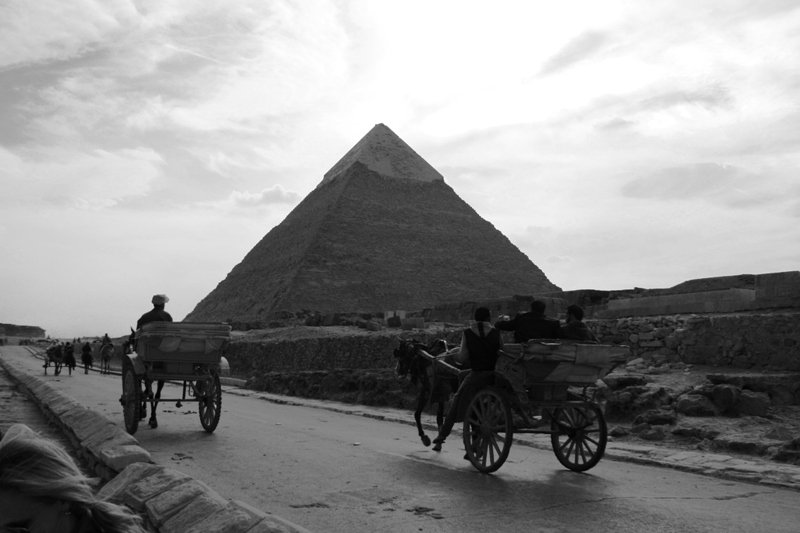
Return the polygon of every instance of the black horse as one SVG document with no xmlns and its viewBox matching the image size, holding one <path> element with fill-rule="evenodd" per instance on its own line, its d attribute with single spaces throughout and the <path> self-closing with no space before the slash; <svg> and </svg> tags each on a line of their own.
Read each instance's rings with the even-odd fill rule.
<svg viewBox="0 0 800 533">
<path fill-rule="evenodd" d="M 151 409 L 151 416 L 149 420 L 149 424 L 151 428 L 157 428 L 158 424 L 156 416 L 156 411 L 165 382 L 164 380 L 157 380 L 157 387 L 154 395 L 152 388 L 153 380 L 149 378 L 145 375 L 142 380 L 144 388 L 140 396 L 142 399 L 140 410 L 140 420 L 147 418 L 147 402 L 150 401 Z M 131 327 L 131 333 L 128 339 L 123 342 L 123 356 L 134 352 L 136 345 L 136 333 Z"/>
<path fill-rule="evenodd" d="M 457 390 L 459 385 L 458 376 L 439 369 L 430 361 L 419 355 L 418 350 L 423 350 L 432 355 L 440 355 L 455 346 L 450 345 L 443 339 L 436 339 L 428 346 L 413 339 L 401 341 L 399 346 L 394 351 L 394 356 L 397 360 L 396 370 L 398 375 L 402 377 L 409 376 L 412 383 L 419 385 L 414 416 L 419 435 L 424 445 L 429 446 L 432 440 L 425 434 L 421 421 L 421 414 L 427 404 L 437 404 L 436 424 L 440 429 L 444 420 L 444 411 L 446 403 Z M 467 368 L 449 357 L 445 361 L 460 370 Z"/>
</svg>

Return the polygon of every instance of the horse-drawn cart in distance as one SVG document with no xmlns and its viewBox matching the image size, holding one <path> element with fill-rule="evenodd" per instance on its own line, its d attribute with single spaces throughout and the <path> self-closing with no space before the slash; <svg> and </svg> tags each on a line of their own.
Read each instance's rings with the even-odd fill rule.
<svg viewBox="0 0 800 533">
<path fill-rule="evenodd" d="M 122 381 L 123 392 L 120 401 L 123 406 L 125 426 L 128 433 L 133 434 L 137 431 L 140 419 L 146 416 L 146 402 L 151 401 L 152 416 L 150 422 L 151 427 L 157 427 L 155 420 L 155 409 L 159 401 L 175 401 L 178 408 L 184 402 L 197 402 L 201 425 L 207 432 L 213 432 L 218 424 L 221 412 L 221 395 L 220 372 L 222 366 L 228 366 L 223 355 L 229 344 L 231 328 L 228 324 L 175 322 L 150 322 L 131 335 L 136 337 L 133 351 L 123 356 Z M 160 393 L 166 380 L 182 382 L 183 388 L 182 397 L 174 399 L 161 399 Z M 158 381 L 158 391 L 154 396 L 152 389 L 152 381 Z"/>
<path fill-rule="evenodd" d="M 458 420 L 463 422 L 463 438 L 467 458 L 477 470 L 486 473 L 498 470 L 508 457 L 514 434 L 549 434 L 555 455 L 561 464 L 574 471 L 585 471 L 595 466 L 603 456 L 607 441 L 607 427 L 603 410 L 587 390 L 617 366 L 626 362 L 629 351 L 628 346 L 581 344 L 570 340 L 530 340 L 525 344 L 507 344 L 501 352 L 494 372 L 462 397 Z M 455 374 L 459 371 L 439 358 L 419 349 L 421 355 L 442 369 Z"/>
</svg>

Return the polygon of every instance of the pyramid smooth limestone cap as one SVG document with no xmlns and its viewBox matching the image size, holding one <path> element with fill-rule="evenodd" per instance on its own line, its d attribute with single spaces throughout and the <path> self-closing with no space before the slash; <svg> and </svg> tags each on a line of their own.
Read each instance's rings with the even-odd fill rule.
<svg viewBox="0 0 800 533">
<path fill-rule="evenodd" d="M 388 177 L 408 179 L 427 182 L 444 181 L 444 177 L 389 128 L 383 124 L 377 124 L 332 167 L 325 175 L 321 185 L 331 181 L 343 173 L 356 162 L 360 162 L 373 171 Z"/>
</svg>

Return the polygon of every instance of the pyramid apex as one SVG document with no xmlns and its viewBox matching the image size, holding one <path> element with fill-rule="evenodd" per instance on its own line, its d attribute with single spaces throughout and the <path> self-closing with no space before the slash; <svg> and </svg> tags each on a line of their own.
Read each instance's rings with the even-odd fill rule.
<svg viewBox="0 0 800 533">
<path fill-rule="evenodd" d="M 428 182 L 443 181 L 443 176 L 433 167 L 428 163 L 386 125 L 378 123 L 336 163 L 325 175 L 321 184 L 331 181 L 343 173 L 356 162 L 362 163 L 371 170 L 384 176 Z"/>
</svg>

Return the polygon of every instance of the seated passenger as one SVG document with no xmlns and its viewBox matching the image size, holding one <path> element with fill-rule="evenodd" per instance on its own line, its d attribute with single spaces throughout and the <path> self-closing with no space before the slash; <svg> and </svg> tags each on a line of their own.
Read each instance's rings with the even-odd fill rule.
<svg viewBox="0 0 800 533">
<path fill-rule="evenodd" d="M 552 319 L 545 316 L 546 303 L 535 299 L 531 304 L 529 312 L 518 314 L 511 320 L 500 320 L 496 322 L 495 328 L 505 331 L 514 331 L 514 343 L 524 343 L 531 339 L 558 339 L 559 324 L 558 320 Z"/>
<path fill-rule="evenodd" d="M 597 338 L 584 322 L 582 322 L 584 314 L 583 308 L 578 305 L 569 305 L 566 310 L 566 324 L 560 326 L 559 331 L 559 338 L 564 339 L 579 340 L 600 343 Z"/>
</svg>

